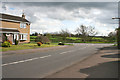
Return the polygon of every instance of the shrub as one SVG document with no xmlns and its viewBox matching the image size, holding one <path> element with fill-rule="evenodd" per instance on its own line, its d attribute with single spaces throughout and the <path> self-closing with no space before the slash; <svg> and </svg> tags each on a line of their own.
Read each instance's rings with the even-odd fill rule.
<svg viewBox="0 0 120 80">
<path fill-rule="evenodd" d="M 15 45 L 18 45 L 18 40 L 15 39 Z"/>
<path fill-rule="evenodd" d="M 50 45 L 50 42 L 46 42 L 48 43 L 44 43 Z"/>
<path fill-rule="evenodd" d="M 41 42 L 37 42 L 37 45 L 40 46 L 43 44 Z"/>
<path fill-rule="evenodd" d="M 2 43 L 2 47 L 10 47 L 11 44 L 7 41 L 4 41 L 4 43 Z"/>
<path fill-rule="evenodd" d="M 40 42 L 44 44 L 50 43 L 50 40 L 45 36 L 37 36 L 37 39 L 36 37 L 35 42 Z"/>
<path fill-rule="evenodd" d="M 8 40 L 7 41 L 12 45 L 12 41 Z"/>
<path fill-rule="evenodd" d="M 59 42 L 58 45 L 64 45 L 64 43 L 63 42 Z"/>
</svg>

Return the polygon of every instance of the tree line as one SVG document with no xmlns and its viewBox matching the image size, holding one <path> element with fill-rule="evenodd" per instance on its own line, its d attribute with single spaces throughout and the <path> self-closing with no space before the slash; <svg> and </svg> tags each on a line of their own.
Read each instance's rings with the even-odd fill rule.
<svg viewBox="0 0 120 80">
<path fill-rule="evenodd" d="M 53 36 L 58 36 L 62 37 L 63 40 L 66 40 L 67 37 L 80 37 L 82 41 L 82 42 L 91 41 L 93 37 L 94 37 L 100 32 L 96 31 L 96 29 L 94 27 L 90 26 L 80 25 L 80 26 L 76 28 L 75 33 L 77 34 L 73 34 L 67 29 L 62 29 L 58 32 L 50 33 L 41 34 L 36 32 L 30 35 L 33 36 L 43 35 L 48 37 Z M 114 32 L 110 32 L 108 35 L 109 39 L 112 40 L 114 39 L 115 41 L 116 37 L 116 33 Z"/>
</svg>

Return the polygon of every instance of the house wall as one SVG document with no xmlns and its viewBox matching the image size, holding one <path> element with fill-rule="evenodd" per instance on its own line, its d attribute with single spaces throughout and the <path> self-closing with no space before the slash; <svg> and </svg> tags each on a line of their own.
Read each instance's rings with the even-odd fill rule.
<svg viewBox="0 0 120 80">
<path fill-rule="evenodd" d="M 20 23 L 14 22 L 2 21 L 2 26 L 0 26 L 2 28 L 17 28 L 20 32 L 21 33 L 27 33 L 28 35 L 27 36 L 27 40 L 25 41 L 21 41 L 24 42 L 30 42 L 30 25 L 26 24 L 26 28 L 20 28 Z"/>
</svg>

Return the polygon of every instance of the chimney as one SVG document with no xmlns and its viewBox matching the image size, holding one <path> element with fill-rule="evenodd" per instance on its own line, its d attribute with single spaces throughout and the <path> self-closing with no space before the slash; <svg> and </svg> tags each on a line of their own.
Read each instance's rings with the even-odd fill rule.
<svg viewBox="0 0 120 80">
<path fill-rule="evenodd" d="M 22 17 L 23 18 L 25 19 L 25 14 L 23 12 Z"/>
</svg>

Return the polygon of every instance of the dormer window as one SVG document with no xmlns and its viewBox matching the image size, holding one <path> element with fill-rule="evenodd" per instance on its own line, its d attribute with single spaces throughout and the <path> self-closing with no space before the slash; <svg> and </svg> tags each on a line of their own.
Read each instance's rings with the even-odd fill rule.
<svg viewBox="0 0 120 80">
<path fill-rule="evenodd" d="M 26 28 L 26 23 L 22 22 L 20 24 L 20 28 Z"/>
</svg>

